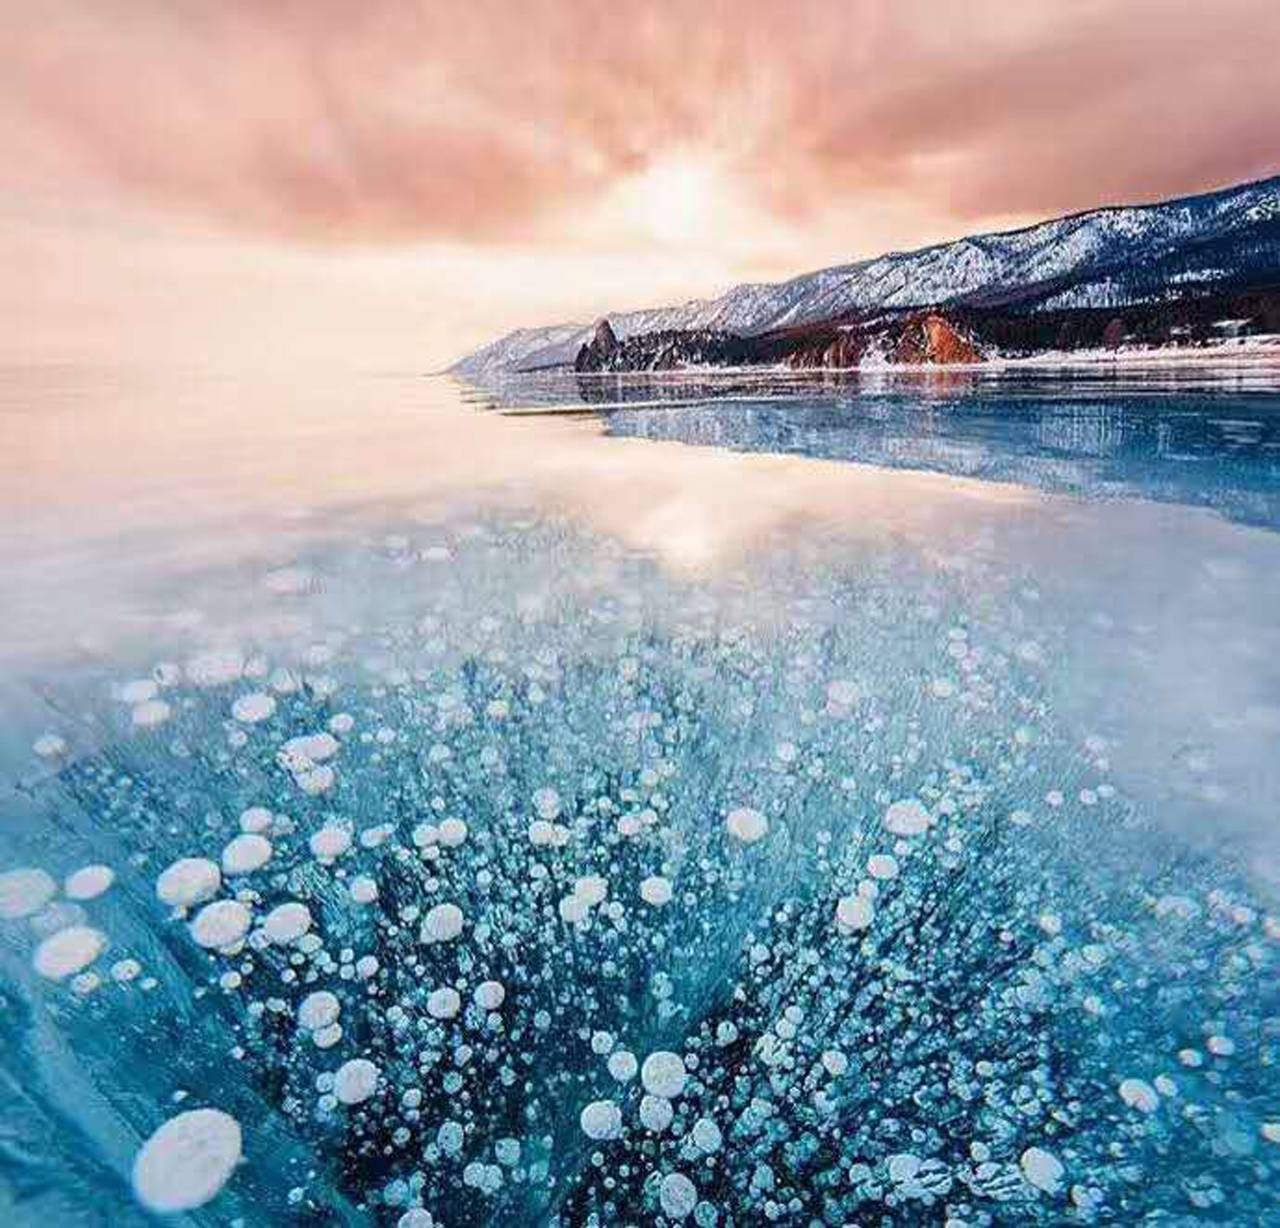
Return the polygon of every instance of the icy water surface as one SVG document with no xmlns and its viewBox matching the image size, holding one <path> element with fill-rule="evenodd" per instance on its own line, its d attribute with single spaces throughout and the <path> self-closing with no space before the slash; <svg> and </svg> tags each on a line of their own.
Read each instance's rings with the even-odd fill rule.
<svg viewBox="0 0 1280 1228">
<path fill-rule="evenodd" d="M 801 455 L 952 474 L 1095 497 L 1135 497 L 1210 507 L 1245 523 L 1280 527 L 1280 369 L 1263 364 L 1226 371 L 1192 366 L 1156 372 L 1038 371 L 863 373 L 750 372 L 715 377 L 547 374 L 514 378 L 488 393 L 498 405 L 519 411 L 532 407 L 598 409 L 611 434 L 741 450 Z"/>
<path fill-rule="evenodd" d="M 605 436 L 594 421 L 484 416 L 441 382 L 404 377 L 262 387 L 223 378 L 39 371 L 11 374 L 1 421 L 25 450 L 6 483 L 5 569 L 15 598 L 4 640 L 0 902 L 3 1015 L 0 1202 L 10 1223 L 741 1225 L 1270 1224 L 1280 1212 L 1280 937 L 1275 810 L 1280 793 L 1280 536 L 1214 499 L 1136 497 L 1127 485 L 1073 495 L 833 462 L 855 452 L 768 442 L 835 435 L 842 402 L 684 408 L 754 455 Z M 1268 490 L 1255 455 L 1242 479 L 1208 423 L 1242 416 L 1238 392 L 1149 390 L 1148 414 L 1195 418 L 1204 468 L 1222 488 Z M 999 404 L 965 405 L 995 449 L 1038 457 L 1019 414 L 1002 433 Z M 903 390 L 889 412 L 897 436 L 925 439 L 933 409 Z M 667 434 L 636 408 L 607 429 Z M 1276 403 L 1250 392 L 1255 420 Z M 1124 404 L 1104 411 L 1132 431 Z"/>
</svg>

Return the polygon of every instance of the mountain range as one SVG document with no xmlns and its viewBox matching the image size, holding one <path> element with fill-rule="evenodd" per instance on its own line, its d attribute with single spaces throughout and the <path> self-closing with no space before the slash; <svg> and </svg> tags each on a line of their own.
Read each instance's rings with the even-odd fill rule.
<svg viewBox="0 0 1280 1228">
<path fill-rule="evenodd" d="M 481 380 L 511 372 L 575 366 L 580 370 L 657 369 L 706 364 L 782 363 L 787 365 L 844 367 L 895 362 L 964 362 L 988 357 L 1103 346 L 1193 343 L 1232 333 L 1280 332 L 1280 175 L 1268 179 L 1155 204 L 1104 207 L 1015 230 L 976 236 L 824 269 L 778 283 L 740 284 L 718 298 L 608 315 L 607 320 L 517 330 L 468 355 L 452 368 L 463 377 Z"/>
</svg>

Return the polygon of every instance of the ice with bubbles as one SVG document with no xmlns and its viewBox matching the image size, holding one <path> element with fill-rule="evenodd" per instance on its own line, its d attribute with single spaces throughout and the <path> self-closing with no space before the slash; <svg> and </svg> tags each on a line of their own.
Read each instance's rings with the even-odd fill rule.
<svg viewBox="0 0 1280 1228">
<path fill-rule="evenodd" d="M 1092 1224 L 1273 1222 L 1280 1213 L 1280 924 L 1240 863 L 1186 844 L 1111 770 L 1112 738 L 1082 731 L 1054 702 L 1068 618 L 993 554 L 941 570 L 920 556 L 796 557 L 718 584 L 660 574 L 650 562 L 531 513 L 352 532 L 237 592 L 239 614 L 67 669 L 16 776 L 14 828 L 0 872 L 9 1138 L 0 1169 L 46 1218 L 144 1224 L 152 1213 L 193 1212 L 218 1223 L 435 1225 Z"/>
</svg>

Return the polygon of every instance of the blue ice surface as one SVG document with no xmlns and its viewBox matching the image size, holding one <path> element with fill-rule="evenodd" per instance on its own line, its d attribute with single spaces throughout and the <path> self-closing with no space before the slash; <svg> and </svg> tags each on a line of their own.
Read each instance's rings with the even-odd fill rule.
<svg viewBox="0 0 1280 1228">
<path fill-rule="evenodd" d="M 872 373 L 744 372 L 734 374 L 512 375 L 484 391 L 499 408 L 595 408 L 611 434 L 749 451 L 778 453 L 945 473 L 1097 498 L 1140 498 L 1212 508 L 1241 523 L 1280 528 L 1280 374 L 1189 370 L 1150 374 L 1074 371 L 918 372 L 887 377 Z"/>
<path fill-rule="evenodd" d="M 82 865 L 107 864 L 117 877 L 103 894 L 0 919 L 4 1101 L 0 1178 L 11 1223 L 151 1223 L 130 1181 L 139 1144 L 179 1112 L 213 1106 L 241 1123 L 245 1158 L 210 1202 L 166 1222 L 266 1224 L 1024 1224 L 1270 1224 L 1280 1212 L 1280 925 L 1232 851 L 1185 840 L 1111 772 L 1118 729 L 1086 735 L 1056 701 L 1073 669 L 1076 616 L 998 549 L 977 551 L 964 569 L 941 572 L 905 544 L 848 554 L 786 550 L 720 582 L 671 578 L 646 559 L 536 510 L 420 523 L 346 524 L 283 572 L 186 578 L 242 605 L 242 634 L 208 651 L 162 636 L 28 680 L 26 700 L 65 745 L 7 755 L 3 872 L 38 867 L 58 882 Z M 32 967 L 42 940 L 77 924 L 101 933 L 106 951 L 56 980 Z M 223 866 L 215 896 L 176 910 L 156 898 L 159 875 L 182 857 Z M 252 917 L 245 939 L 222 951 L 199 946 L 200 914 L 215 900 L 238 900 Z M 839 407 L 807 404 L 752 412 L 739 446 L 760 446 L 774 417 L 821 433 Z M 319 990 L 335 996 L 340 1033 L 309 1026 L 302 1002 Z M 273 940 L 272 909 L 302 903 L 307 933 Z M 245 834 L 268 842 L 270 858 L 248 870 L 227 847 Z M 0 879 L 9 912 L 29 894 Z M 674 411 L 728 419 L 728 405 Z"/>
</svg>

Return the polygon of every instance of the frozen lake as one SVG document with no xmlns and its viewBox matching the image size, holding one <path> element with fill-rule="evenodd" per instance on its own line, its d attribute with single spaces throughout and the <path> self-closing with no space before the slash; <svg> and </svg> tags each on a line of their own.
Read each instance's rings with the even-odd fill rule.
<svg viewBox="0 0 1280 1228">
<path fill-rule="evenodd" d="M 413 372 L 255 381 L 213 372 L 44 368 L 0 372 L 0 555 L 7 611 L 0 627 L 0 958 L 5 1096 L 0 1201 L 9 1222 L 265 1224 L 995 1224 L 1268 1223 L 1280 1202 L 1280 392 L 1265 371 L 1128 379 L 920 377 L 856 384 L 795 380 L 527 382 L 483 394 Z"/>
</svg>

